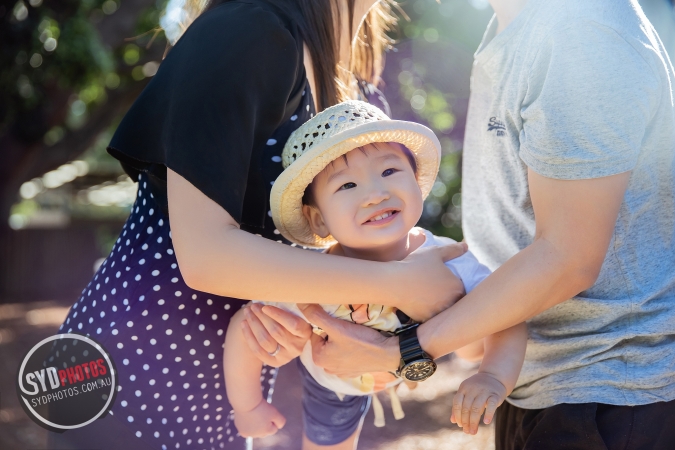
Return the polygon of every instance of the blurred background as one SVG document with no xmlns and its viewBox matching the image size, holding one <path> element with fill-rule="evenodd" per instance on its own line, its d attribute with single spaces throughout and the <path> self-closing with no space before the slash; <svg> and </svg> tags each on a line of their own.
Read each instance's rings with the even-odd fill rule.
<svg viewBox="0 0 675 450">
<path fill-rule="evenodd" d="M 122 116 L 157 70 L 168 43 L 158 24 L 168 0 L 4 0 L 0 2 L 0 357 L 0 449 L 46 448 L 46 432 L 30 421 L 19 406 L 13 381 L 22 356 L 41 339 L 55 333 L 68 310 L 113 245 L 135 198 L 136 186 L 104 150 Z M 492 12 L 487 0 L 401 0 L 399 29 L 391 33 L 397 44 L 388 52 L 381 89 L 390 105 L 393 118 L 418 121 L 432 128 L 442 141 L 443 153 L 440 175 L 426 204 L 421 225 L 438 234 L 461 240 L 461 155 L 472 59 Z M 360 449 L 493 449 L 491 427 L 482 427 L 478 436 L 468 437 L 449 423 L 451 397 L 462 379 L 475 370 L 475 366 L 450 358 L 442 360 L 440 373 L 416 390 L 401 392 L 407 418 L 395 423 L 389 412 L 384 430 L 372 427 L 372 416 L 367 417 Z M 281 368 L 274 401 L 289 418 L 289 425 L 277 435 L 256 443 L 255 448 L 297 448 L 300 431 L 299 389 L 294 385 L 295 367 Z M 670 51 L 675 50 L 675 15 L 672 0 L 643 0 L 643 4 Z M 172 0 L 168 10 L 180 13 L 181 0 Z"/>
<path fill-rule="evenodd" d="M 56 298 L 75 298 L 91 276 L 94 265 L 109 252 L 135 198 L 136 186 L 123 172 L 119 163 L 104 150 L 122 116 L 157 70 L 168 45 L 165 37 L 158 25 L 168 0 L 20 0 L 0 6 L 0 69 L 0 256 L 0 297 L 4 302 Z M 391 34 L 397 43 L 388 53 L 381 88 L 391 107 L 393 117 L 424 122 L 440 135 L 444 154 L 441 173 L 424 211 L 423 225 L 438 234 L 460 239 L 460 159 L 472 57 L 492 13 L 487 0 L 406 0 L 400 3 L 400 27 Z M 182 0 L 174 0 L 168 6 L 178 17 Z"/>
</svg>

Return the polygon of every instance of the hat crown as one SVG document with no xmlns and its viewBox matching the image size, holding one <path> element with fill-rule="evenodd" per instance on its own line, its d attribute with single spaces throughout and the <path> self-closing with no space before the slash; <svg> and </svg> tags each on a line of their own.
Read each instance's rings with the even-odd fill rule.
<svg viewBox="0 0 675 450">
<path fill-rule="evenodd" d="M 344 131 L 349 130 L 366 123 L 382 120 L 389 120 L 389 117 L 378 108 L 366 102 L 354 100 L 349 100 L 328 108 L 324 110 L 306 122 L 291 134 L 282 152 L 282 165 L 285 169 L 301 156 L 317 144 Z"/>
</svg>

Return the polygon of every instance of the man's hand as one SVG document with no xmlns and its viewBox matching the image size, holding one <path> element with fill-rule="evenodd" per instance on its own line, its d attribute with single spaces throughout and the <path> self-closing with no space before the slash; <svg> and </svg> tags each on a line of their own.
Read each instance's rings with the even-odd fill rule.
<svg viewBox="0 0 675 450">
<path fill-rule="evenodd" d="M 298 304 L 308 321 L 324 330 L 327 336 L 311 335 L 313 362 L 323 368 L 327 373 L 337 375 L 341 377 L 357 377 L 365 373 L 396 371 L 400 358 L 400 353 L 397 337 L 386 337 L 373 329 L 329 316 L 319 305 Z"/>
<path fill-rule="evenodd" d="M 284 427 L 286 420 L 284 416 L 272 405 L 263 400 L 259 404 L 250 411 L 234 411 L 234 420 L 236 428 L 241 436 L 246 437 L 260 438 L 275 434 L 278 430 Z"/>
<path fill-rule="evenodd" d="M 484 423 L 488 424 L 492 421 L 497 407 L 501 405 L 506 397 L 507 393 L 506 387 L 492 375 L 488 373 L 478 373 L 462 382 L 453 400 L 452 414 L 450 420 L 452 423 L 456 423 L 465 433 L 475 435 L 477 432 L 481 415 L 485 409 Z"/>
<path fill-rule="evenodd" d="M 300 355 L 312 332 L 311 326 L 301 318 L 291 313 L 272 306 L 264 306 L 260 304 L 250 304 L 244 311 L 245 319 L 242 323 L 242 330 L 246 341 L 253 353 L 265 364 L 275 367 L 280 367 Z M 276 355 L 272 356 L 276 349 L 279 344 L 279 351 Z"/>
</svg>

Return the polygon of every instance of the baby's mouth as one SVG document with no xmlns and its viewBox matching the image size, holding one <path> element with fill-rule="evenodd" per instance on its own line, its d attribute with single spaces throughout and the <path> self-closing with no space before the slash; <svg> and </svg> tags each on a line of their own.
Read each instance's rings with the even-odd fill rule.
<svg viewBox="0 0 675 450">
<path fill-rule="evenodd" d="M 401 211 L 395 210 L 391 210 L 384 212 L 373 217 L 367 220 L 365 223 L 375 223 L 379 221 L 381 221 L 395 215 L 399 213 Z"/>
</svg>

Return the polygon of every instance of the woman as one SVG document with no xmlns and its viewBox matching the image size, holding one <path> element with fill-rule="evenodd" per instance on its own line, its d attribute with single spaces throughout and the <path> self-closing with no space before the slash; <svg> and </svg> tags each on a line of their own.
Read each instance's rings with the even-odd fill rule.
<svg viewBox="0 0 675 450">
<path fill-rule="evenodd" d="M 155 76 L 122 121 L 108 149 L 139 184 L 138 198 L 115 246 L 59 330 L 90 334 L 109 350 L 119 370 L 120 388 L 112 414 L 97 424 L 65 433 L 62 438 L 75 446 L 85 447 L 93 442 L 111 448 L 243 448 L 244 440 L 235 433 L 222 379 L 222 343 L 230 317 L 249 299 L 295 302 L 374 302 L 399 306 L 412 317 L 424 318 L 443 308 L 463 289 L 443 264 L 443 260 L 463 253 L 461 245 L 422 252 L 400 264 L 348 260 L 280 245 L 267 208 L 270 185 L 282 170 L 279 155 L 289 134 L 320 109 L 356 95 L 359 82 L 376 83 L 381 69 L 386 27 L 392 22 L 387 3 L 374 4 L 374 0 L 275 0 L 230 0 L 214 6 L 195 21 L 171 50 Z M 265 361 L 278 366 L 297 356 L 311 333 L 305 323 L 285 322 L 294 333 L 282 348 L 275 345 L 265 350 Z M 272 386 L 275 370 L 268 370 L 264 386 Z M 429 300 L 420 308 L 420 294 Z M 259 330 L 246 328 L 247 335 Z"/>
<path fill-rule="evenodd" d="M 552 2 L 548 1 L 490 0 L 495 13 L 474 60 L 463 160 L 462 205 L 464 235 L 475 256 L 495 271 L 463 299 L 418 328 L 420 347 L 436 358 L 477 339 L 528 319 L 529 343 L 517 387 L 496 414 L 496 448 L 500 450 L 576 448 L 581 449 L 672 449 L 675 438 L 675 126 L 674 71 L 660 39 L 635 2 L 609 0 Z M 312 305 L 304 314 L 331 337 L 325 343 L 312 336 L 313 362 L 338 375 L 395 369 L 400 356 L 396 338 L 383 339 L 373 331 L 324 316 L 323 310 Z M 481 410 L 463 409 L 457 395 L 452 416 L 467 432 L 476 433 Z M 372 341 L 366 353 L 352 343 L 355 339 Z"/>
</svg>

